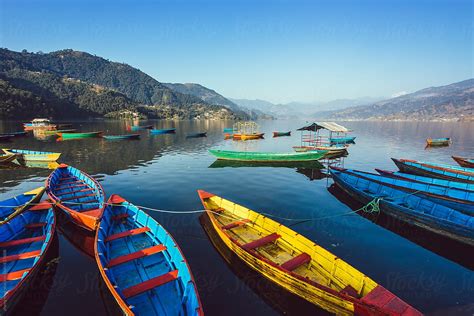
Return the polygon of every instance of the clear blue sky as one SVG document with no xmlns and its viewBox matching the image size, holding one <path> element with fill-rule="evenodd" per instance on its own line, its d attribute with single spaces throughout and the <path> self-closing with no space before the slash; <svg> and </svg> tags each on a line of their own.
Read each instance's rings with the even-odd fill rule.
<svg viewBox="0 0 474 316">
<path fill-rule="evenodd" d="M 198 82 L 232 98 L 259 98 L 277 102 L 326 100 L 367 96 L 388 96 L 403 91 L 411 92 L 426 87 L 451 83 L 473 77 L 473 1 L 415 1 L 260 1 L 256 0 L 242 1 L 102 1 L 0 0 L 0 46 L 15 50 L 41 51 L 46 52 L 67 48 L 86 51 L 114 61 L 125 62 L 144 71 L 160 81 L 169 82 Z"/>
</svg>

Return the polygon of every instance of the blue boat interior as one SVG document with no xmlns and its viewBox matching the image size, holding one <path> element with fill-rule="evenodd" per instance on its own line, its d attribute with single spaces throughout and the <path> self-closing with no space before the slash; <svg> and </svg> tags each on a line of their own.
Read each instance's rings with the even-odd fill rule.
<svg viewBox="0 0 474 316">
<path fill-rule="evenodd" d="M 14 212 L 15 212 L 18 207 L 22 206 L 31 200 L 34 196 L 35 195 L 28 195 L 22 194 L 15 197 L 6 200 L 0 201 L 0 221 L 4 220 Z"/>
<path fill-rule="evenodd" d="M 29 272 L 38 262 L 45 251 L 53 236 L 52 225 L 54 225 L 54 214 L 52 208 L 42 210 L 26 211 L 15 217 L 0 227 L 0 250 L 2 253 L 0 260 L 1 265 L 0 284 L 0 293 L 2 298 L 25 278 Z"/>
<path fill-rule="evenodd" d="M 84 173 L 73 167 L 69 166 L 62 168 L 57 168 L 51 176 L 48 190 L 54 195 L 61 204 L 77 212 L 85 212 L 102 208 L 105 203 L 105 197 L 102 189 L 97 183 Z"/>
<path fill-rule="evenodd" d="M 97 246 L 100 262 L 105 271 L 107 277 L 121 298 L 131 309 L 137 315 L 196 315 L 199 307 L 199 301 L 196 288 L 185 260 L 173 239 L 166 230 L 147 214 L 132 204 L 125 202 L 120 205 L 109 206 L 105 209 L 98 233 L 98 242 Z"/>
<path fill-rule="evenodd" d="M 336 181 L 342 181 L 345 187 L 359 195 L 364 196 L 368 199 L 381 198 L 384 202 L 389 203 L 411 216 L 424 217 L 437 224 L 462 233 L 470 238 L 474 238 L 474 218 L 456 210 L 434 202 L 428 199 L 424 198 L 399 190 L 393 188 L 361 177 L 357 175 L 331 169 L 330 171 Z"/>
</svg>

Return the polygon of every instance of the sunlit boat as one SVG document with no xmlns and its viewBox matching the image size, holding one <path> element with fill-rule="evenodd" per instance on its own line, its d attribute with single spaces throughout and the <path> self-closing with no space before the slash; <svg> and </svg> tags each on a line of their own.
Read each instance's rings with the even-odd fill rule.
<svg viewBox="0 0 474 316">
<path fill-rule="evenodd" d="M 58 160 L 61 154 L 62 153 L 47 152 L 27 150 L 17 149 L 11 149 L 3 148 L 2 151 L 6 154 L 14 154 L 16 155 L 18 160 L 29 161 L 30 161 L 53 162 Z"/>
<path fill-rule="evenodd" d="M 4 311 L 9 311 L 15 306 L 26 291 L 28 287 L 45 263 L 45 258 L 54 238 L 56 221 L 54 212 L 50 203 L 46 202 L 32 207 L 11 219 L 8 224 L 0 226 L 0 250 L 2 254 L 0 261 L 2 264 L 2 272 L 0 280 L 1 284 L 0 289 L 0 308 Z"/>
<path fill-rule="evenodd" d="M 62 163 L 57 169 L 52 172 L 46 181 L 47 193 L 49 197 L 55 204 L 59 208 L 67 215 L 74 224 L 87 230 L 95 231 L 102 215 L 105 205 L 105 194 L 101 184 L 89 175 L 80 170 Z"/>
<path fill-rule="evenodd" d="M 31 121 L 31 122 L 23 124 L 24 128 L 25 131 L 40 130 L 55 130 L 57 127 L 57 125 L 50 123 L 52 122 L 48 119 L 42 118 L 36 118 Z"/>
<path fill-rule="evenodd" d="M 347 172 L 341 168 L 329 168 L 334 181 L 339 187 L 353 198 L 364 204 L 377 200 L 381 211 L 411 225 L 414 225 L 445 237 L 453 239 L 469 245 L 474 245 L 474 222 L 473 217 L 420 196 L 412 194 L 407 194 L 407 192 L 364 178 L 359 175 Z"/>
<path fill-rule="evenodd" d="M 125 315 L 204 315 L 197 290 L 191 271 L 183 254 L 171 235 L 155 220 L 140 209 L 117 195 L 111 195 L 96 234 L 94 252 L 100 273 L 109 290 Z"/>
<path fill-rule="evenodd" d="M 332 313 L 339 315 L 421 315 L 421 313 L 359 271 L 328 251 L 289 228 L 263 215 L 215 195 L 204 191 L 197 191 L 214 229 L 228 248 L 250 267 L 286 290 Z"/>
<path fill-rule="evenodd" d="M 425 176 L 461 182 L 474 183 L 474 170 L 472 169 L 449 165 L 426 162 L 422 162 L 414 160 L 404 159 L 398 159 L 392 158 L 392 159 L 401 172 L 410 173 Z"/>
<path fill-rule="evenodd" d="M 248 140 L 263 139 L 264 135 L 264 133 L 243 134 L 241 134 L 243 133 L 236 133 L 232 134 L 233 139 L 238 140 Z"/>
<path fill-rule="evenodd" d="M 429 138 L 426 140 L 427 146 L 448 146 L 450 143 L 450 138 L 438 138 L 432 139 L 434 138 Z"/>
<path fill-rule="evenodd" d="M 33 190 L 26 192 L 15 197 L 0 201 L 0 225 L 4 224 L 19 214 L 20 214 L 26 209 L 40 201 L 46 188 L 40 187 Z"/>
</svg>

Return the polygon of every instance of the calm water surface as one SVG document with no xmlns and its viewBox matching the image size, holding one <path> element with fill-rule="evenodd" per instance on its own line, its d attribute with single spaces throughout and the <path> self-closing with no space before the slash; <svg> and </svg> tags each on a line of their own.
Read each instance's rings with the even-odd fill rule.
<svg viewBox="0 0 474 316">
<path fill-rule="evenodd" d="M 97 139 L 90 139 L 56 142 L 55 138 L 37 139 L 31 136 L 1 145 L 5 147 L 61 152 L 61 161 L 82 169 L 100 180 L 107 194 L 118 193 L 134 204 L 166 210 L 201 210 L 202 206 L 196 193 L 197 188 L 207 190 L 255 210 L 287 218 L 316 220 L 303 222 L 279 220 L 342 258 L 423 312 L 434 314 L 472 314 L 474 309 L 474 257 L 472 249 L 412 228 L 380 215 L 343 215 L 361 206 L 336 189 L 321 170 L 305 168 L 234 166 L 214 163 L 215 159 L 206 150 L 210 148 L 257 151 L 291 151 L 291 146 L 300 144 L 300 135 L 295 129 L 304 125 L 305 121 L 260 121 L 261 130 L 268 136 L 263 140 L 239 142 L 223 139 L 222 128 L 232 126 L 232 122 L 185 122 L 150 121 L 158 128 L 177 127 L 176 135 L 151 136 L 143 131 L 141 140 L 114 142 Z M 205 312 L 209 315 L 237 315 L 324 314 L 324 312 L 280 290 L 247 268 L 206 234 L 206 221 L 197 214 L 189 215 L 151 213 L 176 239 L 188 260 L 196 279 Z M 357 144 L 350 147 L 348 156 L 342 163 L 345 167 L 371 171 L 375 168 L 396 169 L 389 157 L 409 158 L 454 164 L 450 155 L 474 156 L 474 124 L 462 123 L 349 122 L 345 126 L 354 130 Z M 29 293 L 19 313 L 39 314 L 107 314 L 95 261 L 90 256 L 93 236 L 84 236 L 65 224 L 58 237 L 57 253 L 59 258 L 51 263 L 36 286 L 36 290 Z M 0 199 L 4 199 L 43 184 L 50 170 L 37 168 L 0 170 Z M 124 133 L 126 123 L 115 121 L 75 122 L 74 127 L 84 131 L 104 131 L 111 134 Z M 424 149 L 426 137 L 453 137 L 453 143 L 449 148 Z M 0 122 L 0 131 L 21 130 L 20 122 Z M 186 139 L 186 133 L 208 130 L 208 138 Z M 292 137 L 271 138 L 271 131 L 292 131 Z"/>
</svg>

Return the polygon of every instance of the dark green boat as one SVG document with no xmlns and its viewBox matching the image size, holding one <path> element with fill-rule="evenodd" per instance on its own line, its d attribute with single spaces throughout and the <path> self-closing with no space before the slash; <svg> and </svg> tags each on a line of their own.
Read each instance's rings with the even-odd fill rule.
<svg viewBox="0 0 474 316">
<path fill-rule="evenodd" d="M 306 152 L 293 152 L 287 153 L 265 152 L 244 152 L 236 151 L 214 150 L 209 150 L 210 153 L 217 157 L 217 159 L 226 160 L 242 161 L 255 162 L 294 162 L 311 161 L 315 161 L 323 158 L 327 151 L 323 150 Z"/>
<path fill-rule="evenodd" d="M 138 139 L 140 138 L 140 134 L 125 134 L 121 135 L 103 135 L 102 137 L 107 140 L 123 140 Z"/>
</svg>

